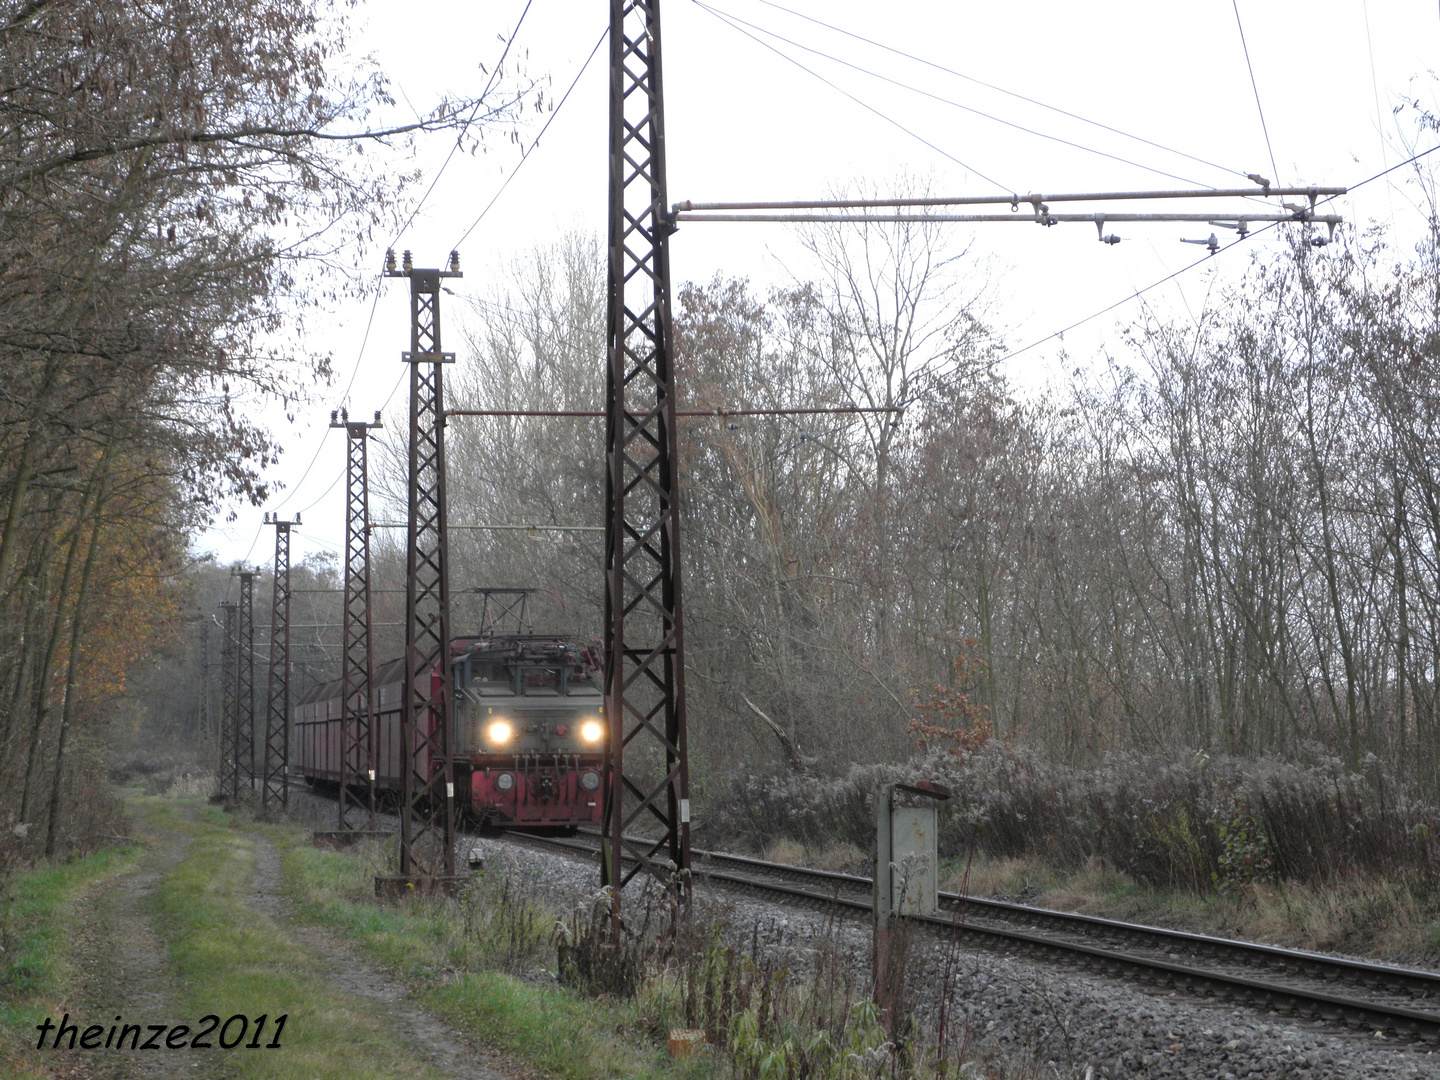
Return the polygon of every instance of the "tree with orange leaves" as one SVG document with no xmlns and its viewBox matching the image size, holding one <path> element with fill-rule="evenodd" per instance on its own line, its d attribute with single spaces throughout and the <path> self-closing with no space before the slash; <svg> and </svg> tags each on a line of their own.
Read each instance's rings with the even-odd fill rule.
<svg viewBox="0 0 1440 1080">
<path fill-rule="evenodd" d="M 955 756 L 964 756 L 983 748 L 994 737 L 994 725 L 986 718 L 987 706 L 975 700 L 987 668 L 978 653 L 979 642 L 972 637 L 960 641 L 953 663 L 953 679 L 948 685 L 932 684 L 929 700 L 917 700 L 916 710 L 925 718 L 911 722 L 909 733 L 924 749 L 933 745 L 942 746 Z"/>
</svg>

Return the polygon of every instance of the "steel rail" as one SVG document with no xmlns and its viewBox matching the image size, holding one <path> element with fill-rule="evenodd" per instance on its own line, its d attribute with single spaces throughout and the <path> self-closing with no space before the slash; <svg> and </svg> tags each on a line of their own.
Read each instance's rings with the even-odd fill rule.
<svg viewBox="0 0 1440 1080">
<path fill-rule="evenodd" d="M 1052 935 L 1005 924 L 1020 919 L 1090 933 L 1097 931 L 1140 938 L 1191 951 L 1198 948 L 1243 964 L 1258 958 L 1271 965 L 1282 963 L 1289 973 L 1306 977 L 1359 979 L 1382 990 L 1389 987 L 1435 992 L 1440 998 L 1440 974 L 1103 919 L 952 893 L 940 894 L 946 913 L 914 919 L 932 932 L 983 940 L 1107 970 L 1122 968 L 1135 975 L 1210 993 L 1254 999 L 1269 1007 L 1285 1008 L 1305 1018 L 1315 1017 L 1440 1042 L 1440 1003 L 1431 1011 L 1208 968 Z M 858 916 L 871 913 L 871 879 L 862 876 L 815 870 L 732 855 L 695 850 L 692 866 L 698 880 L 815 906 L 838 908 Z M 589 842 L 507 832 L 508 840 L 590 857 L 598 852 Z M 801 880 L 829 888 L 825 891 L 750 877 L 754 873 Z M 710 867 L 728 865 L 749 873 L 731 873 Z"/>
<path fill-rule="evenodd" d="M 1381 979 L 1433 994 L 1440 1003 L 1440 973 L 1376 963 L 1263 944 L 1038 907 L 1015 902 L 957 893 L 939 892 L 940 903 L 949 910 L 967 909 L 983 916 L 1011 922 L 1023 921 L 1082 932 L 1119 934 L 1172 950 L 1177 947 L 1219 955 L 1244 963 L 1263 959 L 1268 966 L 1301 971 L 1308 969 L 1360 979 Z M 697 859 L 800 878 L 869 894 L 873 887 L 870 877 L 781 864 L 731 854 L 696 851 Z"/>
</svg>

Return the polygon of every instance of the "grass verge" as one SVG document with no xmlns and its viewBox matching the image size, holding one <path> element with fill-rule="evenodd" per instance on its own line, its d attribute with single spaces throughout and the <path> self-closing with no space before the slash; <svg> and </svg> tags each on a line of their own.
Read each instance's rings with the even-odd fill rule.
<svg viewBox="0 0 1440 1080">
<path fill-rule="evenodd" d="M 1298 949 L 1349 954 L 1400 963 L 1434 966 L 1440 963 L 1440 904 L 1430 883 L 1407 875 L 1402 867 L 1389 874 L 1343 874 L 1323 883 L 1250 881 L 1203 893 L 1181 888 L 1167 889 L 1148 885 L 1099 857 L 1090 857 L 1071 869 L 1058 867 L 1037 856 L 997 857 L 977 852 L 970 858 L 941 859 L 941 889 L 986 897 L 994 896 L 1054 909 L 1256 941 Z M 763 858 L 812 868 L 869 874 L 869 867 L 854 845 L 844 841 L 804 843 L 781 837 L 765 846 Z"/>
<path fill-rule="evenodd" d="M 43 1076 L 30 1052 L 34 1048 L 36 1019 L 60 1011 L 57 1007 L 73 989 L 67 928 L 73 925 L 77 900 L 87 889 L 131 868 L 141 849 L 138 844 L 129 843 L 105 849 L 68 863 L 50 863 L 16 874 L 0 891 L 0 1062 L 6 1075 L 21 1077 Z"/>
<path fill-rule="evenodd" d="M 713 1075 L 713 1064 L 706 1059 L 670 1060 L 663 1048 L 664 1034 L 679 1023 L 674 1000 L 662 993 L 647 994 L 632 1002 L 586 998 L 557 984 L 545 963 L 553 958 L 548 941 L 555 918 L 511 878 L 497 874 L 458 900 L 414 898 L 395 904 L 377 904 L 373 898 L 374 874 L 384 869 L 383 853 L 373 847 L 346 854 L 310 848 L 306 835 L 285 827 L 255 826 L 282 849 L 284 876 L 302 917 L 350 938 L 363 953 L 409 981 L 421 1002 L 463 1034 L 489 1045 L 527 1066 L 563 1080 L 696 1080 Z"/>
<path fill-rule="evenodd" d="M 917 1027 L 908 1057 L 888 1043 L 869 998 L 868 976 L 856 972 L 838 923 L 800 945 L 782 946 L 758 925 L 738 935 L 750 942 L 737 948 L 727 915 L 687 923 L 673 954 L 648 952 L 644 933 L 617 947 L 588 934 L 584 912 L 565 920 L 563 955 L 600 960 L 639 950 L 633 999 L 581 994 L 556 980 L 555 915 L 539 904 L 512 867 L 491 865 L 458 900 L 417 897 L 380 906 L 373 899 L 374 874 L 389 868 L 376 846 L 340 853 L 311 849 L 292 829 L 264 829 L 284 850 L 285 875 L 303 917 L 350 937 L 367 955 L 409 979 L 421 1001 L 455 1027 L 529 1067 L 563 1080 L 618 1078 L 638 1080 L 768 1080 L 773 1077 L 811 1076 L 820 1080 L 867 1080 L 975 1075 L 1030 1079 L 1039 1075 L 1025 1062 L 990 1056 L 970 1061 L 967 1039 L 951 1040 L 937 1063 L 933 1032 Z M 686 1061 L 670 1060 L 661 1046 L 673 1027 L 703 1032 L 709 1049 Z M 952 1017 L 951 1036 L 969 1028 Z"/>
</svg>

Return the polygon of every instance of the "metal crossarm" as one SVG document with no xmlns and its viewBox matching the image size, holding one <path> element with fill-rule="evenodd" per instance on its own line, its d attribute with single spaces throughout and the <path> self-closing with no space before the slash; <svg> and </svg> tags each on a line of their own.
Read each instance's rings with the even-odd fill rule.
<svg viewBox="0 0 1440 1080">
<path fill-rule="evenodd" d="M 217 785 L 220 794 L 233 796 L 236 786 L 235 729 L 238 711 L 237 700 L 238 672 L 237 603 L 222 601 L 219 605 L 224 615 L 224 624 L 221 669 L 221 712 L 217 743 Z"/>
<path fill-rule="evenodd" d="M 345 561 L 343 594 L 342 661 L 343 740 L 339 800 L 339 829 L 353 829 L 350 810 L 363 808 L 357 791 L 363 786 L 367 793 L 363 806 L 366 813 L 366 830 L 375 831 L 375 771 L 372 613 L 370 595 L 368 495 L 368 454 L 369 430 L 382 426 L 378 411 L 373 422 L 351 422 L 345 414 L 338 421 L 332 413 L 332 426 L 345 428 L 347 449 L 347 487 Z"/>
<path fill-rule="evenodd" d="M 439 314 L 441 278 L 460 276 L 457 255 L 452 252 L 449 270 L 414 269 L 407 251 L 403 270 L 386 269 L 388 274 L 410 279 L 411 347 L 402 357 L 410 365 L 406 603 L 405 632 L 406 643 L 402 714 L 402 787 L 400 877 L 432 881 L 454 877 L 453 768 L 451 758 L 452 695 L 444 429 L 443 365 L 455 358 L 442 350 Z"/>
<path fill-rule="evenodd" d="M 1327 226 L 1327 235 L 1308 238 L 1306 243 L 1320 247 L 1333 241 L 1336 229 L 1344 220 L 1338 215 L 1316 213 L 1321 202 L 1347 193 L 1344 187 L 1275 187 L 1264 177 L 1249 175 L 1258 186 L 1251 188 L 1069 193 L 897 198 L 794 200 L 757 202 L 678 202 L 671 208 L 672 222 L 869 224 L 873 223 L 1032 223 L 1047 227 L 1065 223 L 1094 224 L 1100 242 L 1112 246 L 1121 242 L 1121 236 L 1105 233 L 1105 226 L 1120 223 L 1207 223 L 1217 228 L 1235 231 L 1242 240 L 1254 225 L 1268 226 L 1283 223 Z M 1202 201 L 1247 199 L 1251 202 L 1197 212 L 1102 210 L 1062 213 L 1051 211 L 1051 204 Z M 936 212 L 952 208 L 998 206 L 1007 208 L 985 213 Z M 1213 254 L 1222 246 L 1213 232 L 1207 239 L 1181 241 L 1206 245 Z M 1304 202 L 1269 204 L 1268 199 L 1301 198 Z"/>
<path fill-rule="evenodd" d="M 267 514 L 267 522 L 276 527 L 272 612 L 267 687 L 267 714 L 261 776 L 261 806 L 277 805 L 288 808 L 288 788 L 286 781 L 289 745 L 289 701 L 290 601 L 289 578 L 291 525 L 301 523 L 298 514 L 294 522 L 282 521 Z"/>
<path fill-rule="evenodd" d="M 678 508 L 676 406 L 671 327 L 671 297 L 668 238 L 673 229 L 666 198 L 659 0 L 610 0 L 608 310 L 606 416 L 606 640 L 605 707 L 608 726 L 603 881 L 612 886 L 613 915 L 618 919 L 622 886 L 638 872 L 646 872 L 689 900 L 689 822 Z M 627 838 L 634 828 L 660 836 L 646 844 Z M 637 861 L 627 873 L 621 856 L 628 851 Z"/>
<path fill-rule="evenodd" d="M 252 791 L 255 783 L 254 723 L 254 664 L 253 571 L 239 571 L 240 595 L 237 618 L 236 707 L 235 740 L 235 770 L 232 795 L 237 801 L 242 790 Z"/>
</svg>

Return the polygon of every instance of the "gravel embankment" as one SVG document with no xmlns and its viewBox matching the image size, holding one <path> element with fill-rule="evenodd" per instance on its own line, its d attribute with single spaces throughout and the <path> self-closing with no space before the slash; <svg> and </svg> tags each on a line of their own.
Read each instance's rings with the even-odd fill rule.
<svg viewBox="0 0 1440 1080">
<path fill-rule="evenodd" d="M 1440 1049 L 1222 1004 L 1213 1004 L 1179 993 L 1068 970 L 1030 958 L 920 940 L 910 946 L 909 962 L 914 1010 L 932 1029 L 942 986 L 949 985 L 947 1008 L 955 1038 L 965 1039 L 971 1058 L 1035 1063 L 1039 1075 L 1079 1080 L 1183 1079 L 1188 1080 L 1377 1080 L 1381 1078 L 1440 1077 Z M 817 948 L 834 951 L 848 960 L 858 985 L 868 978 L 870 933 L 865 923 L 698 887 L 697 914 L 729 926 L 737 947 L 748 948 L 757 934 L 770 956 L 782 957 L 792 972 L 806 971 Z M 567 913 L 593 902 L 599 887 L 595 865 L 506 842 L 503 837 L 466 837 L 457 841 L 457 864 L 464 866 L 472 849 L 482 856 L 489 872 L 513 872 L 558 912 Z M 303 792 L 291 792 L 291 813 L 319 828 L 334 828 L 335 802 Z M 381 827 L 397 827 L 395 817 L 386 815 Z"/>
<path fill-rule="evenodd" d="M 975 1057 L 1035 1062 L 1041 1075 L 1112 1080 L 1171 1077 L 1198 1080 L 1290 1079 L 1367 1080 L 1378 1077 L 1440 1077 L 1440 1052 L 1421 1044 L 1374 1038 L 1373 1033 L 1347 1033 L 1326 1025 L 1203 1001 L 1181 994 L 1071 971 L 1025 957 L 916 940 L 909 953 L 916 1012 L 926 1021 L 937 1015 L 941 985 L 950 985 L 948 1012 Z M 816 948 L 834 949 L 849 959 L 858 982 L 868 977 L 870 933 L 865 923 L 699 888 L 699 915 L 722 919 L 747 949 L 756 925 L 769 952 L 783 951 L 792 970 L 801 971 Z M 565 912 L 594 898 L 598 884 L 594 867 L 566 857 L 506 843 L 501 837 L 472 840 L 493 867 L 510 866 L 553 904 Z"/>
</svg>

